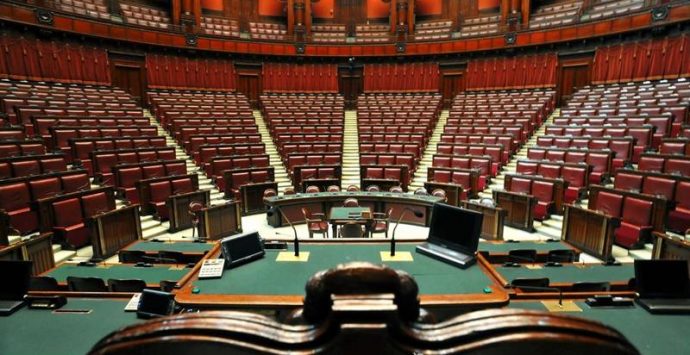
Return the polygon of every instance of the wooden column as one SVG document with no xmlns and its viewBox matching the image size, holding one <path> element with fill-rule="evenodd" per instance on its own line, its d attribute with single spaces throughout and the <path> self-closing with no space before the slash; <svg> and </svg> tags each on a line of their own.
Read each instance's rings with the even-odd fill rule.
<svg viewBox="0 0 690 355">
<path fill-rule="evenodd" d="M 233 17 L 232 4 L 232 0 L 223 0 L 223 17 L 226 18 L 230 18 L 232 15 Z"/>
<path fill-rule="evenodd" d="M 501 15 L 500 20 L 503 24 L 507 23 L 508 17 L 510 13 L 510 10 L 511 0 L 501 0 L 500 9 L 500 13 Z"/>
<path fill-rule="evenodd" d="M 172 0 L 171 3 L 171 16 L 173 25 L 179 26 L 180 24 L 180 17 L 182 9 L 182 7 L 181 0 Z"/>
<path fill-rule="evenodd" d="M 408 0 L 396 0 L 396 9 L 394 10 L 397 14 L 396 19 L 396 34 L 398 42 L 402 42 L 406 40 L 406 35 L 408 31 Z"/>
<path fill-rule="evenodd" d="M 293 32 L 294 30 L 295 40 L 298 42 L 304 42 L 306 39 L 306 28 L 305 24 L 306 14 L 306 9 L 305 0 L 288 0 L 293 2 L 293 13 L 294 21 L 290 21 L 289 17 L 288 21 L 294 24 Z"/>
<path fill-rule="evenodd" d="M 529 24 L 529 20 L 531 13 L 531 0 L 521 0 L 521 10 L 520 8 L 522 18 L 521 21 L 521 28 L 528 28 Z"/>
<path fill-rule="evenodd" d="M 295 6 L 296 0 L 288 0 L 287 3 L 287 26 L 286 30 L 288 35 L 294 35 L 294 29 L 296 21 L 295 16 Z"/>
</svg>

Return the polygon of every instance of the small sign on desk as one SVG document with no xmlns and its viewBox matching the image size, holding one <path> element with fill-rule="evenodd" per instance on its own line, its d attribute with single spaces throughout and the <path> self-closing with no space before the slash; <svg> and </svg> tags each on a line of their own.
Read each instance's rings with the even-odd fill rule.
<svg viewBox="0 0 690 355">
<path fill-rule="evenodd" d="M 278 255 L 276 259 L 276 262 L 307 262 L 309 259 L 310 252 L 300 252 L 299 256 L 294 256 L 294 252 L 288 251 L 286 252 L 282 252 L 278 253 Z"/>
<path fill-rule="evenodd" d="M 582 310 L 574 301 L 570 300 L 563 300 L 560 305 L 558 300 L 546 300 L 541 302 L 544 306 L 549 312 L 582 312 Z"/>
<path fill-rule="evenodd" d="M 411 253 L 406 251 L 398 251 L 393 257 L 390 252 L 391 251 L 381 251 L 380 253 L 381 259 L 382 261 L 386 262 L 410 262 L 414 261 Z"/>
</svg>

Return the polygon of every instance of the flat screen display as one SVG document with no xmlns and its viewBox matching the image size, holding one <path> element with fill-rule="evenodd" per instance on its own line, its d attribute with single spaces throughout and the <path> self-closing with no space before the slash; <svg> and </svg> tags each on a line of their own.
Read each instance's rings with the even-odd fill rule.
<svg viewBox="0 0 690 355">
<path fill-rule="evenodd" d="M 3 276 L 3 281 L 0 285 L 0 299 L 5 300 L 21 300 L 28 291 L 30 278 L 32 269 L 32 261 L 0 261 L 0 272 Z"/>
<path fill-rule="evenodd" d="M 170 315 L 173 313 L 175 304 L 174 300 L 174 296 L 170 293 L 160 291 L 145 289 L 142 293 L 138 306 L 137 311 L 138 316 L 142 318 L 150 318 Z"/>
<path fill-rule="evenodd" d="M 428 239 L 431 242 L 461 251 L 467 254 L 472 254 L 476 253 L 482 226 L 483 218 L 482 213 L 440 203 L 437 203 L 433 206 Z"/>
<path fill-rule="evenodd" d="M 261 238 L 258 232 L 250 232 L 225 238 L 221 240 L 221 247 L 223 256 L 227 267 L 233 266 L 263 257 L 265 253 Z"/>
<path fill-rule="evenodd" d="M 669 297 L 690 297 L 688 263 L 684 260 L 635 260 L 635 270 L 636 288 L 641 297 L 645 298 L 656 297 L 660 297 L 664 298 Z"/>
</svg>

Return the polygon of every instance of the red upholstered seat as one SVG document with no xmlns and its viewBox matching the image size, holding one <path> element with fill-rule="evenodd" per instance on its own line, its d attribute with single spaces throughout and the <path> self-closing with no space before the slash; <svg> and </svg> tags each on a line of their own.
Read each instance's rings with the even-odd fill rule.
<svg viewBox="0 0 690 355">
<path fill-rule="evenodd" d="M 160 160 L 172 160 L 176 159 L 175 151 L 170 149 L 166 149 L 164 150 L 158 150 L 156 151 L 157 159 Z"/>
<path fill-rule="evenodd" d="M 590 153 L 587 157 L 587 163 L 592 166 L 592 170 L 590 174 L 589 182 L 594 184 L 598 184 L 603 182 L 604 176 L 609 170 L 609 155 L 603 154 Z"/>
<path fill-rule="evenodd" d="M 122 193 L 122 197 L 132 203 L 139 203 L 139 198 L 136 187 L 136 182 L 142 180 L 142 173 L 141 168 L 137 167 L 130 168 L 120 169 L 118 187 Z"/>
<path fill-rule="evenodd" d="M 168 215 L 168 210 L 166 204 L 167 199 L 171 194 L 171 183 L 168 181 L 162 181 L 150 184 L 150 201 L 151 205 L 156 209 L 156 213 L 161 220 L 167 220 L 169 216 Z"/>
<path fill-rule="evenodd" d="M 44 159 L 40 161 L 41 168 L 43 173 L 58 172 L 65 171 L 67 170 L 67 166 L 64 158 L 52 158 L 48 159 Z"/>
<path fill-rule="evenodd" d="M 664 159 L 660 157 L 644 156 L 639 159 L 638 165 L 638 170 L 645 171 L 662 172 L 664 168 Z"/>
<path fill-rule="evenodd" d="M 447 170 L 438 170 L 434 171 L 433 179 L 435 182 L 446 183 L 450 182 L 451 172 Z"/>
<path fill-rule="evenodd" d="M 531 188 L 532 180 L 520 178 L 518 177 L 513 177 L 511 180 L 510 186 L 509 187 L 509 191 L 520 193 L 530 194 L 531 190 Z"/>
<path fill-rule="evenodd" d="M 546 178 L 550 178 L 555 179 L 560 178 L 560 173 L 561 167 L 557 165 L 544 164 L 540 164 L 537 174 L 542 176 Z"/>
<path fill-rule="evenodd" d="M 0 162 L 0 179 L 4 179 L 12 177 L 12 169 L 10 163 L 6 162 Z"/>
<path fill-rule="evenodd" d="M 22 235 L 30 233 L 38 228 L 38 220 L 35 212 L 31 210 L 30 205 L 31 199 L 28 187 L 24 182 L 17 183 L 0 186 L 0 209 L 4 210 L 8 215 L 10 219 L 10 223 L 11 227 L 17 229 Z"/>
<path fill-rule="evenodd" d="M 143 179 L 146 179 L 166 176 L 165 167 L 161 164 L 156 164 L 154 165 L 142 166 L 142 171 Z"/>
<path fill-rule="evenodd" d="M 317 170 L 316 168 L 309 168 L 305 169 L 301 169 L 300 174 L 301 181 L 302 180 L 318 178 Z"/>
<path fill-rule="evenodd" d="M 260 183 L 269 181 L 269 176 L 268 171 L 264 170 L 260 170 L 256 171 L 251 171 L 250 176 L 250 181 L 254 183 Z"/>
<path fill-rule="evenodd" d="M 24 161 L 11 162 L 11 165 L 13 173 L 13 176 L 17 177 L 21 177 L 35 175 L 39 175 L 41 172 L 40 163 L 36 160 L 28 160 Z"/>
<path fill-rule="evenodd" d="M 642 193 L 648 194 L 665 198 L 669 201 L 673 201 L 674 197 L 676 181 L 672 179 L 663 178 L 659 177 L 649 176 L 645 178 L 642 190 Z"/>
<path fill-rule="evenodd" d="M 531 194 L 537 199 L 537 203 L 534 208 L 534 219 L 541 220 L 548 219 L 553 208 L 554 203 L 553 188 L 553 184 L 549 182 L 539 181 L 533 181 L 531 189 Z"/>
<path fill-rule="evenodd" d="M 587 181 L 586 167 L 576 167 L 564 166 L 561 170 L 561 177 L 564 181 L 568 182 L 568 186 L 565 192 L 564 199 L 564 203 L 572 203 L 580 199 L 580 198 L 586 189 Z"/>
<path fill-rule="evenodd" d="M 665 164 L 664 172 L 670 174 L 674 174 L 686 176 L 690 176 L 690 160 L 678 159 L 668 159 Z"/>
<path fill-rule="evenodd" d="M 74 198 L 66 200 L 60 201 L 53 203 L 53 211 L 55 218 L 55 223 L 53 227 L 56 234 L 64 239 L 66 243 L 75 248 L 81 247 L 85 245 L 89 242 L 89 232 L 83 221 L 81 204 L 79 198 Z"/>
<path fill-rule="evenodd" d="M 596 198 L 595 210 L 603 213 L 609 216 L 620 217 L 621 215 L 623 203 L 623 195 L 615 194 L 607 192 L 599 192 Z"/>
<path fill-rule="evenodd" d="M 360 154 L 360 164 L 363 165 L 372 165 L 376 164 L 377 160 L 375 155 L 362 154 L 361 156 Z"/>
<path fill-rule="evenodd" d="M 187 168 L 185 163 L 183 162 L 177 162 L 173 163 L 168 163 L 165 165 L 166 175 L 168 176 L 183 175 L 187 174 Z"/>
<path fill-rule="evenodd" d="M 233 173 L 231 176 L 231 191 L 235 197 L 235 198 L 239 199 L 240 197 L 239 190 L 241 186 L 251 183 L 250 174 L 249 172 L 240 172 L 238 173 Z"/>
<path fill-rule="evenodd" d="M 629 174 L 623 172 L 616 174 L 614 181 L 614 188 L 629 191 L 633 191 L 638 192 L 641 190 L 643 182 L 643 176 L 635 174 Z"/>
<path fill-rule="evenodd" d="M 690 226 L 690 182 L 681 181 L 677 183 L 675 194 L 676 205 L 674 210 L 668 212 L 667 227 L 671 230 L 683 234 Z"/>
<path fill-rule="evenodd" d="M 98 214 L 106 212 L 110 210 L 106 193 L 104 192 L 97 192 L 99 193 L 84 195 L 81 199 L 84 211 L 84 217 L 88 218 Z"/>
<path fill-rule="evenodd" d="M 518 161 L 517 164 L 516 171 L 518 174 L 531 175 L 536 175 L 538 171 L 538 163 L 534 162 Z"/>
<path fill-rule="evenodd" d="M 29 181 L 29 185 L 31 192 L 32 199 L 35 200 L 43 198 L 50 197 L 60 194 L 62 191 L 60 180 L 58 177 L 49 178 Z"/>
<path fill-rule="evenodd" d="M 64 193 L 68 193 L 83 190 L 90 189 L 90 182 L 89 177 L 87 173 L 71 175 L 64 176 L 60 178 L 62 186 L 62 190 Z"/>
<path fill-rule="evenodd" d="M 330 167 L 326 168 L 318 168 L 318 177 L 322 179 L 331 179 L 336 177 L 335 169 Z"/>
<path fill-rule="evenodd" d="M 119 163 L 124 164 L 134 164 L 139 162 L 139 159 L 136 152 L 127 152 L 125 153 L 121 153 L 117 154 Z"/>
<path fill-rule="evenodd" d="M 387 179 L 402 181 L 402 170 L 399 168 L 385 168 L 384 173 L 384 178 Z"/>
<path fill-rule="evenodd" d="M 384 178 L 384 170 L 385 169 L 376 167 L 377 168 L 367 168 L 366 171 L 366 177 L 369 178 L 380 179 Z"/>
<path fill-rule="evenodd" d="M 174 195 L 192 192 L 195 190 L 193 186 L 192 180 L 189 178 L 183 178 L 185 179 L 180 179 L 172 180 L 171 183 L 171 193 Z"/>
<path fill-rule="evenodd" d="M 621 225 L 615 232 L 615 242 L 620 245 L 626 248 L 636 248 L 640 246 L 648 239 L 652 230 L 651 219 L 653 202 L 630 197 L 627 197 L 624 201 Z"/>
</svg>

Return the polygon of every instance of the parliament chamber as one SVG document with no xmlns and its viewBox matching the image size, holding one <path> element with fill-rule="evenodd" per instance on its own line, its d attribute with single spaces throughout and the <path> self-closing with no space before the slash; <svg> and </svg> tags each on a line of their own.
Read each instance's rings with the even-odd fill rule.
<svg viewBox="0 0 690 355">
<path fill-rule="evenodd" d="M 690 26 L 690 1 L 678 0 L 4 0 L 0 10 L 0 278 L 0 354 L 336 353 L 609 354 L 681 354 L 690 352 L 688 309 L 658 313 L 645 304 L 652 265 L 657 288 L 681 291 L 683 301 L 690 299 Z M 442 234 L 469 244 L 469 265 L 447 259 L 463 250 L 438 244 Z M 449 250 L 445 257 L 432 253 L 440 247 Z"/>
</svg>

